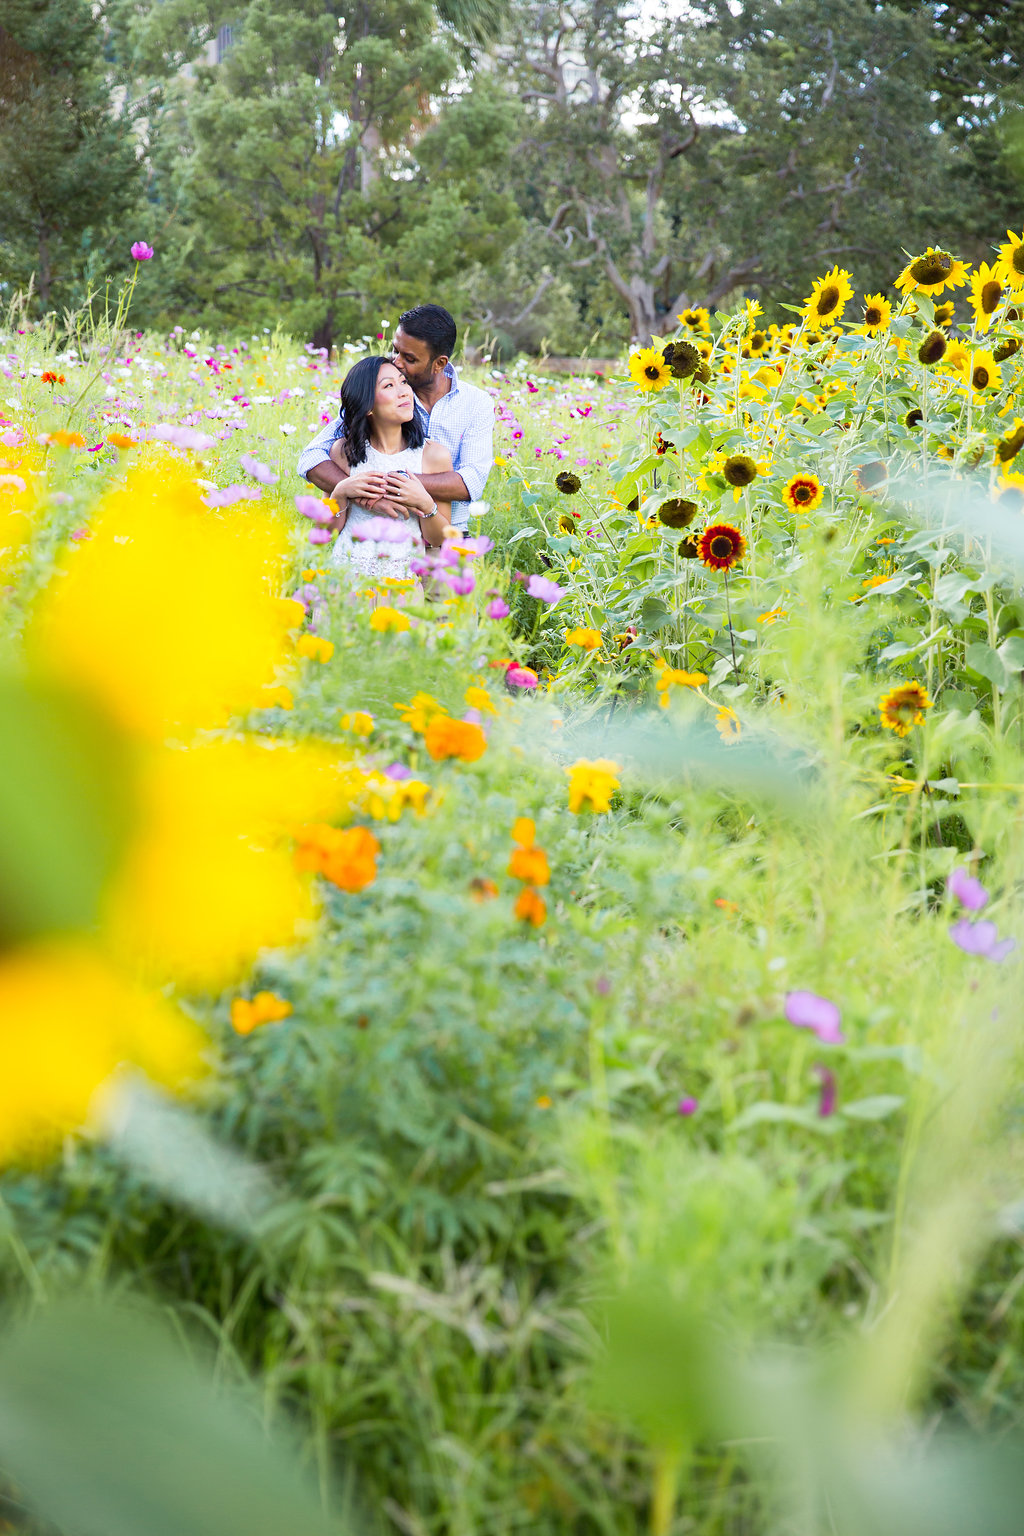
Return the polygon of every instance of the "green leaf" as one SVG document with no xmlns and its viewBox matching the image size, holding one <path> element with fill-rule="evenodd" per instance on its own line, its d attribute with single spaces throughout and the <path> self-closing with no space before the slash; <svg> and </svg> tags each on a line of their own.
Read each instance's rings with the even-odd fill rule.
<svg viewBox="0 0 1024 1536">
<path fill-rule="evenodd" d="M 847 1118 L 866 1121 L 877 1121 L 887 1118 L 904 1106 L 905 1100 L 902 1095 L 883 1094 L 863 1098 L 843 1105 L 839 1112 Z"/>
<path fill-rule="evenodd" d="M 0 678 L 0 938 L 10 941 L 50 931 L 89 927 L 94 922 L 104 886 L 115 868 L 132 826 L 134 793 L 128 748 L 112 725 L 79 696 Z"/>
<path fill-rule="evenodd" d="M 1009 677 L 1002 656 L 987 644 L 975 643 L 966 648 L 966 663 L 969 668 L 989 680 L 1000 693 L 1008 687 Z"/>
<path fill-rule="evenodd" d="M 835 1127 L 830 1118 L 824 1118 L 813 1109 L 776 1103 L 768 1101 L 759 1101 L 742 1112 L 727 1128 L 732 1131 L 744 1130 L 761 1124 L 791 1124 L 829 1134 L 834 1133 Z"/>
<path fill-rule="evenodd" d="M 640 622 L 644 630 L 648 633 L 656 632 L 672 623 L 672 612 L 664 602 L 657 598 L 648 596 L 644 599 L 640 612 Z"/>
<path fill-rule="evenodd" d="M 211 1379 L 192 1363 L 180 1340 L 152 1321 L 129 1311 L 69 1304 L 55 1307 L 7 1336 L 0 1348 L 0 1461 L 21 1492 L 47 1520 L 68 1531 L 102 1532 L 104 1536 L 315 1536 L 328 1536 L 333 1528 L 291 1457 L 266 1438 L 259 1402 L 216 1389 Z"/>
<path fill-rule="evenodd" d="M 525 527 L 510 536 L 506 542 L 510 546 L 526 538 L 543 535 L 543 530 L 539 530 L 533 527 Z"/>
<path fill-rule="evenodd" d="M 1009 671 L 1024 671 L 1024 636 L 1012 635 L 1002 642 L 998 649 L 998 654 Z"/>
</svg>

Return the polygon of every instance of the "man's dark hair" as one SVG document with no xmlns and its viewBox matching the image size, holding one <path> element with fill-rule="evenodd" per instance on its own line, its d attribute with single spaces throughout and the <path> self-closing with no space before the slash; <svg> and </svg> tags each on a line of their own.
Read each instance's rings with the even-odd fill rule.
<svg viewBox="0 0 1024 1536">
<path fill-rule="evenodd" d="M 443 355 L 451 357 L 455 348 L 457 337 L 457 328 L 452 315 L 443 307 L 433 304 L 422 304 L 414 307 L 400 316 L 398 324 L 408 335 L 426 342 L 434 358 Z"/>
<path fill-rule="evenodd" d="M 383 366 L 390 363 L 390 359 L 382 356 L 371 356 L 358 361 L 346 374 L 341 386 L 341 407 L 344 420 L 343 446 L 350 469 L 354 469 L 365 460 L 369 433 L 369 417 L 374 405 L 378 375 Z M 424 441 L 424 428 L 414 408 L 413 416 L 402 428 L 403 445 L 407 448 L 421 447 Z"/>
</svg>

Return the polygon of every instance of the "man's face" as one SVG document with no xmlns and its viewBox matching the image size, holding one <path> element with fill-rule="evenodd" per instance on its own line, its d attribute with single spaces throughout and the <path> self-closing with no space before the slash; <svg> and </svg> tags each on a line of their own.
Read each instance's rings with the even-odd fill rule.
<svg viewBox="0 0 1024 1536">
<path fill-rule="evenodd" d="M 433 358 L 427 341 L 408 335 L 401 326 L 395 331 L 392 347 L 392 359 L 395 365 L 402 373 L 414 391 L 427 389 L 436 374 L 442 372 L 448 360 L 444 357 Z"/>
</svg>

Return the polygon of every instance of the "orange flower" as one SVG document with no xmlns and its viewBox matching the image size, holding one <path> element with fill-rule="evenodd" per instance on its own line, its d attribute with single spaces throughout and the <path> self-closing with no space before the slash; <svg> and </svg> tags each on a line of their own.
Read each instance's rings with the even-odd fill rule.
<svg viewBox="0 0 1024 1536">
<path fill-rule="evenodd" d="M 713 570 L 729 571 L 744 556 L 746 549 L 746 541 L 741 532 L 731 525 L 724 523 L 709 526 L 700 537 L 698 545 L 699 557 L 704 565 Z"/>
<path fill-rule="evenodd" d="M 511 856 L 507 872 L 511 876 L 528 884 L 540 886 L 548 884 L 550 880 L 550 871 L 548 861 L 544 850 L 536 846 L 528 847 L 517 846 Z"/>
<path fill-rule="evenodd" d="M 539 928 L 546 921 L 547 913 L 546 905 L 542 896 L 530 886 L 525 886 L 517 899 L 514 909 L 514 913 L 517 918 Z"/>
<path fill-rule="evenodd" d="M 124 434 L 116 432 L 108 435 L 107 441 L 110 445 L 122 450 L 128 449 L 136 446 L 135 440 Z"/>
<path fill-rule="evenodd" d="M 313 824 L 302 829 L 297 839 L 296 864 L 300 870 L 313 870 L 341 889 L 354 894 L 373 882 L 377 874 L 376 859 L 381 847 L 375 836 L 364 826 L 341 830 L 326 824 Z"/>
<path fill-rule="evenodd" d="M 479 903 L 499 896 L 498 888 L 494 881 L 486 877 L 476 876 L 470 882 L 470 892 L 474 900 Z"/>
<path fill-rule="evenodd" d="M 63 447 L 73 447 L 80 448 L 85 446 L 85 439 L 80 433 L 63 430 L 60 430 L 47 434 L 45 439 L 48 444 Z"/>
<path fill-rule="evenodd" d="M 235 998 L 231 1005 L 231 1018 L 232 1026 L 238 1034 L 247 1035 L 259 1026 L 266 1023 L 277 1022 L 291 1015 L 293 1004 L 269 991 L 259 991 L 251 1000 L 243 998 Z"/>
<path fill-rule="evenodd" d="M 456 757 L 467 762 L 473 762 L 480 758 L 486 749 L 486 738 L 480 726 L 470 722 L 455 720 L 443 715 L 437 715 L 428 723 L 423 740 L 429 755 L 436 761 Z"/>
</svg>

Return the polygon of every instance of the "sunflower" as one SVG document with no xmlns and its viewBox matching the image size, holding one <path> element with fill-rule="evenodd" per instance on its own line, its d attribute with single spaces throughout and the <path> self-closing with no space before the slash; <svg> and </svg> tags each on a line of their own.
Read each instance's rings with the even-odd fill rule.
<svg viewBox="0 0 1024 1536">
<path fill-rule="evenodd" d="M 917 356 L 919 361 L 926 366 L 933 366 L 942 360 L 946 353 L 948 345 L 947 338 L 941 330 L 935 329 L 928 333 L 918 348 Z"/>
<path fill-rule="evenodd" d="M 913 429 L 920 425 L 923 419 L 923 411 L 918 407 L 911 407 L 902 418 L 904 426 L 909 429 Z"/>
<path fill-rule="evenodd" d="M 949 345 L 944 360 L 944 369 L 962 375 L 966 378 L 970 370 L 971 354 L 969 350 L 961 341 L 953 339 Z"/>
<path fill-rule="evenodd" d="M 934 321 L 937 326 L 946 327 L 951 325 L 954 317 L 955 309 L 955 305 L 952 301 L 948 301 L 941 304 L 936 305 L 934 311 Z"/>
<path fill-rule="evenodd" d="M 645 393 L 659 390 L 665 387 L 671 380 L 671 372 L 662 353 L 653 348 L 642 348 L 639 352 L 632 354 L 629 360 L 629 371 L 636 388 Z"/>
<path fill-rule="evenodd" d="M 853 472 L 853 479 L 857 489 L 862 494 L 866 494 L 885 483 L 888 477 L 888 468 L 883 460 L 873 460 L 856 467 Z M 908 416 L 913 413 L 908 412 Z"/>
<path fill-rule="evenodd" d="M 696 502 L 682 498 L 672 498 L 662 503 L 658 510 L 657 516 L 661 523 L 668 528 L 677 530 L 689 527 L 698 514 L 699 507 Z"/>
<path fill-rule="evenodd" d="M 558 529 L 561 534 L 566 535 L 572 535 L 576 533 L 576 524 L 572 514 L 562 513 L 558 519 Z"/>
<path fill-rule="evenodd" d="M 860 330 L 865 336 L 874 336 L 887 329 L 891 321 L 892 309 L 891 302 L 880 293 L 869 295 L 864 297 L 864 320 Z"/>
<path fill-rule="evenodd" d="M 810 511 L 818 507 L 823 499 L 823 486 L 814 474 L 805 472 L 794 475 L 786 484 L 782 493 L 785 503 L 794 513 Z"/>
<path fill-rule="evenodd" d="M 996 457 L 999 462 L 1004 465 L 1012 463 L 1024 445 L 1024 422 L 1019 418 L 1015 418 L 1013 426 L 1008 428 L 996 445 Z"/>
<path fill-rule="evenodd" d="M 999 247 L 1000 262 L 1006 281 L 1015 291 L 1024 288 L 1024 234 L 1019 236 L 1007 229 L 1008 241 Z"/>
<path fill-rule="evenodd" d="M 701 535 L 698 542 L 698 553 L 702 563 L 710 569 L 728 572 L 744 556 L 746 549 L 746 542 L 741 532 L 727 522 L 708 526 Z"/>
<path fill-rule="evenodd" d="M 680 380 L 685 379 L 696 373 L 702 362 L 702 357 L 697 348 L 686 340 L 668 342 L 664 350 L 663 359 L 670 370 L 673 377 Z"/>
<path fill-rule="evenodd" d="M 691 333 L 695 335 L 710 335 L 710 317 L 707 308 L 695 307 L 686 309 L 677 316 L 678 321 Z"/>
<path fill-rule="evenodd" d="M 991 324 L 995 313 L 1007 291 L 1003 276 L 1004 270 L 1001 263 L 991 267 L 988 263 L 982 263 L 971 277 L 971 290 L 970 303 L 974 312 L 976 329 L 979 333 L 984 334 Z"/>
<path fill-rule="evenodd" d="M 994 360 L 998 363 L 1005 361 L 1014 355 L 1020 350 L 1021 344 L 1017 338 L 1007 338 L 993 350 Z"/>
<path fill-rule="evenodd" d="M 745 355 L 751 357 L 758 357 L 764 355 L 768 350 L 770 346 L 769 336 L 763 330 L 755 330 L 747 339 L 744 350 Z"/>
<path fill-rule="evenodd" d="M 1001 370 L 991 352 L 979 350 L 975 352 L 971 360 L 969 374 L 971 387 L 977 392 L 1000 388 L 1002 383 Z"/>
<path fill-rule="evenodd" d="M 746 454 L 738 453 L 727 456 L 721 466 L 721 472 L 727 483 L 737 491 L 750 485 L 758 476 L 758 466 L 755 460 Z"/>
<path fill-rule="evenodd" d="M 947 286 L 951 288 L 961 286 L 967 282 L 967 267 L 951 254 L 936 247 L 928 247 L 923 254 L 912 259 L 896 279 L 894 285 L 899 292 L 908 293 L 916 291 L 928 294 L 940 294 Z"/>
<path fill-rule="evenodd" d="M 562 471 L 555 478 L 555 485 L 559 492 L 568 496 L 575 495 L 580 491 L 582 484 L 581 478 L 571 471 Z"/>
<path fill-rule="evenodd" d="M 816 326 L 830 327 L 838 323 L 847 303 L 853 296 L 850 273 L 835 266 L 824 277 L 814 280 L 811 294 L 800 312 L 805 320 Z"/>
<path fill-rule="evenodd" d="M 932 702 L 921 683 L 913 681 L 893 687 L 882 699 L 879 706 L 881 723 L 884 728 L 892 729 L 899 737 L 906 737 L 914 724 L 923 724 L 923 711 L 931 707 Z"/>
</svg>

